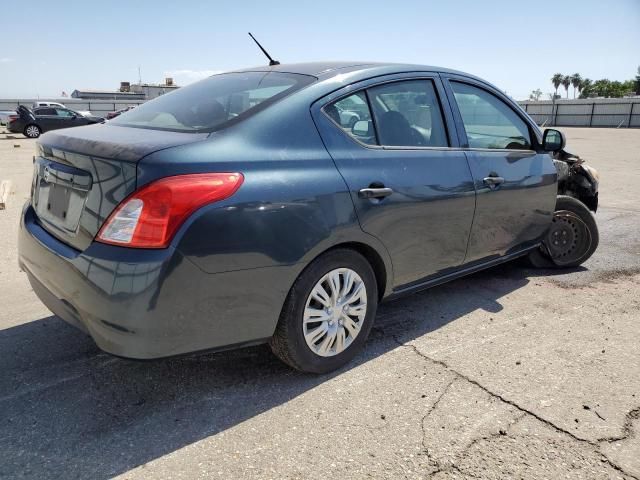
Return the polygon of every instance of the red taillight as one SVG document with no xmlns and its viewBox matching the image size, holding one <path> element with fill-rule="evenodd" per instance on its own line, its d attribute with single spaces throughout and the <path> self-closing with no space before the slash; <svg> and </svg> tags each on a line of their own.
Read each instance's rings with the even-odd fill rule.
<svg viewBox="0 0 640 480">
<path fill-rule="evenodd" d="M 14 121 L 20 118 L 19 117 L 18 115 L 8 115 L 7 118 L 7 123 Z"/>
<path fill-rule="evenodd" d="M 194 211 L 207 204 L 225 199 L 234 194 L 243 183 L 244 178 L 241 173 L 208 173 L 181 175 L 163 178 L 142 187 L 127 198 L 114 210 L 100 230 L 96 238 L 99 242 L 136 248 L 164 248 L 168 246 L 179 227 Z"/>
</svg>

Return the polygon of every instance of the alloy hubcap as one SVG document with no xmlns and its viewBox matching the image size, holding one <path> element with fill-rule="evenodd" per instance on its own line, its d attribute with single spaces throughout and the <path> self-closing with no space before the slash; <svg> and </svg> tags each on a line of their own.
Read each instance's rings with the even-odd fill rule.
<svg viewBox="0 0 640 480">
<path fill-rule="evenodd" d="M 303 333 L 308 347 L 319 356 L 328 357 L 339 354 L 348 348 L 360 332 L 367 312 L 367 298 L 366 287 L 361 277 L 353 270 L 346 268 L 340 268 L 332 271 L 323 276 L 312 289 L 307 299 L 303 316 Z"/>
<path fill-rule="evenodd" d="M 33 126 L 29 126 L 27 129 L 26 134 L 27 132 L 27 136 L 32 137 L 37 137 L 39 132 L 38 131 L 37 127 Z"/>
</svg>

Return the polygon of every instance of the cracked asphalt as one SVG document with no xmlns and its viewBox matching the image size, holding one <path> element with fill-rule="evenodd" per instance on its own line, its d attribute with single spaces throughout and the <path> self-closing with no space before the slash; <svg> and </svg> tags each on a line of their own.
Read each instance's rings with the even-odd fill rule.
<svg viewBox="0 0 640 480">
<path fill-rule="evenodd" d="M 264 479 L 379 478 L 640 479 L 640 181 L 640 130 L 566 128 L 569 148 L 584 157 L 601 172 L 600 208 L 596 216 L 601 232 L 600 250 L 581 268 L 568 271 L 533 270 L 519 263 L 507 264 L 382 306 L 365 351 L 349 366 L 330 375 L 312 376 L 294 372 L 276 360 L 266 347 L 143 363 L 121 360 L 100 352 L 89 338 L 50 314 L 36 298 L 17 266 L 15 241 L 20 207 L 29 191 L 33 141 L 0 137 L 0 180 L 11 179 L 15 191 L 0 216 L 0 478 L 122 478 L 257 478 Z"/>
</svg>

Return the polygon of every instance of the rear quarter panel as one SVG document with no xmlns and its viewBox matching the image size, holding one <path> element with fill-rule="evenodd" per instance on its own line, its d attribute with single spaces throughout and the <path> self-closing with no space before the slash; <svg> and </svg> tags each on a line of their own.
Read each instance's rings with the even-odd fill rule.
<svg viewBox="0 0 640 480">
<path fill-rule="evenodd" d="M 346 242 L 360 242 L 372 247 L 380 254 L 391 276 L 391 263 L 382 245 L 373 237 L 363 232 L 359 226 L 347 187 L 326 150 L 312 121 L 307 98 L 291 98 L 261 112 L 234 127 L 215 133 L 206 141 L 160 151 L 146 157 L 138 165 L 138 186 L 168 175 L 210 172 L 241 172 L 245 177 L 243 185 L 230 199 L 201 208 L 183 225 L 172 243 L 185 257 L 207 273 L 297 265 L 296 274 L 318 255 L 331 247 Z M 259 285 L 246 285 L 250 291 Z"/>
</svg>

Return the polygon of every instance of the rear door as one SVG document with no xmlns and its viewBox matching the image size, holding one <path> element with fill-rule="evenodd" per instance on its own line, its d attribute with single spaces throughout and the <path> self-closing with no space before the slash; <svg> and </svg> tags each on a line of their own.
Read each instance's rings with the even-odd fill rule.
<svg viewBox="0 0 640 480">
<path fill-rule="evenodd" d="M 312 113 L 324 142 L 348 186 L 363 230 L 381 240 L 389 252 L 393 263 L 395 288 L 401 288 L 461 264 L 464 259 L 474 212 L 475 198 L 474 186 L 464 152 L 459 149 L 450 111 L 442 108 L 443 91 L 438 75 L 425 73 L 387 76 L 349 86 L 312 105 Z"/>
<path fill-rule="evenodd" d="M 51 107 L 41 107 L 34 110 L 34 115 L 35 115 L 37 124 L 38 124 L 43 132 L 54 130 L 59 128 L 59 119 L 55 109 Z"/>
<path fill-rule="evenodd" d="M 446 75 L 445 85 L 456 120 L 460 143 L 465 146 L 477 194 L 476 211 L 467 254 L 466 262 L 507 254 L 537 243 L 550 224 L 555 204 L 557 191 L 555 167 L 549 154 L 540 150 L 536 133 L 522 113 L 508 98 L 485 84 L 464 77 Z"/>
</svg>

